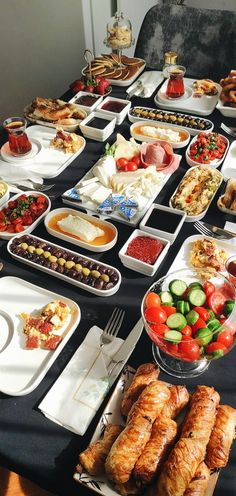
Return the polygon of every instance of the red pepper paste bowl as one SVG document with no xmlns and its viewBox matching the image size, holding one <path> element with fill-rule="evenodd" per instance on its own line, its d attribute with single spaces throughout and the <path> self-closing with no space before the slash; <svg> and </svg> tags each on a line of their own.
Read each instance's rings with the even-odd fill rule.
<svg viewBox="0 0 236 496">
<path fill-rule="evenodd" d="M 236 289 L 228 279 L 219 273 L 211 274 L 183 268 L 167 274 L 152 285 L 144 296 L 141 307 L 142 316 L 145 328 L 152 342 L 154 359 L 165 372 L 176 377 L 188 378 L 195 377 L 201 374 L 208 368 L 211 361 L 223 357 L 232 349 L 235 343 L 236 329 Z"/>
<path fill-rule="evenodd" d="M 168 252 L 171 243 L 167 240 L 158 236 L 153 235 L 138 229 L 135 229 L 119 252 L 119 256 L 124 266 L 148 276 L 153 276 Z"/>
</svg>

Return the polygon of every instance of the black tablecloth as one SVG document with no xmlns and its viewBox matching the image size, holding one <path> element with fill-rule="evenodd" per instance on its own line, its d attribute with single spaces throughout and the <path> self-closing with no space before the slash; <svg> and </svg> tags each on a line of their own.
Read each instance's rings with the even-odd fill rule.
<svg viewBox="0 0 236 496">
<path fill-rule="evenodd" d="M 83 496 L 92 494 L 91 490 L 74 482 L 72 478 L 79 452 L 85 448 L 90 439 L 107 399 L 107 397 L 83 438 L 46 419 L 37 407 L 68 362 L 73 353 L 81 343 L 92 325 L 96 324 L 103 327 L 116 304 L 125 309 L 126 313 L 120 336 L 124 339 L 140 316 L 140 303 L 145 292 L 154 280 L 165 274 L 182 245 L 183 241 L 189 236 L 197 233 L 192 223 L 185 223 L 155 276 L 150 278 L 127 269 L 122 265 L 118 256 L 118 251 L 131 233 L 133 228 L 115 221 L 119 234 L 118 241 L 113 249 L 103 254 L 88 254 L 95 258 L 117 267 L 122 273 L 122 283 L 118 293 L 108 298 L 98 297 L 81 290 L 72 285 L 33 269 L 12 259 L 7 252 L 5 241 L 0 240 L 0 257 L 5 265 L 0 276 L 14 275 L 21 278 L 70 298 L 77 302 L 81 308 L 82 316 L 79 326 L 39 386 L 30 394 L 20 397 L 11 397 L 0 393 L 0 464 L 34 481 L 44 488 L 62 496 Z M 207 371 L 197 378 L 183 381 L 192 390 L 197 384 L 213 385 L 221 395 L 221 402 L 229 404 L 236 408 L 236 349 L 228 355 L 212 363 Z M 52 209 L 62 206 L 60 195 L 67 189 L 73 186 L 95 162 L 103 151 L 104 143 L 87 140 L 87 144 L 83 153 L 58 177 L 47 182 L 55 182 L 56 185 L 52 191 L 57 196 L 52 205 Z M 232 449 L 227 468 L 221 471 L 214 496 L 230 496 L 236 493 L 236 442 Z M 142 336 L 129 360 L 130 365 L 135 367 L 144 362 L 152 360 L 151 343 L 144 331 Z M 179 169 L 174 173 L 156 199 L 157 202 L 168 205 L 168 201 L 188 167 L 183 157 Z M 226 220 L 234 221 L 234 217 L 225 215 L 218 210 L 216 204 L 220 190 L 210 207 L 206 217 L 208 222 L 223 226 Z M 120 127 L 116 127 L 115 132 L 109 139 L 110 143 L 114 142 L 118 131 L 129 139 L 129 122 L 127 118 Z M 54 238 L 47 233 L 42 222 L 33 233 L 55 243 Z M 153 98 L 149 100 L 134 98 L 133 105 L 155 106 Z M 209 118 L 213 120 L 217 131 L 222 118 L 221 114 L 215 111 Z M 124 96 L 124 89 L 113 86 L 112 96 Z M 179 379 L 171 378 L 161 372 L 161 379 L 177 383 L 184 383 Z M 68 91 L 63 97 L 69 99 L 72 95 Z M 0 494 L 5 494 L 0 481 Z M 2 143 L 7 139 L 2 131 Z M 72 248 L 69 244 L 60 242 L 68 248 Z M 86 253 L 82 248 L 77 252 Z M 230 123 L 229 119 L 224 119 L 225 123 Z M 182 152 L 184 158 L 185 148 Z"/>
</svg>

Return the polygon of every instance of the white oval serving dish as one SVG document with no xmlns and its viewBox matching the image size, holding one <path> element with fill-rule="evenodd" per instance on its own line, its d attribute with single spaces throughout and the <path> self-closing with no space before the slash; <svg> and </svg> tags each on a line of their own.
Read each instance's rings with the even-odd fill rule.
<svg viewBox="0 0 236 496">
<path fill-rule="evenodd" d="M 181 148 L 185 147 L 188 143 L 190 139 L 190 132 L 180 127 L 172 127 L 171 125 L 163 123 L 161 124 L 152 122 L 140 121 L 132 124 L 130 128 L 130 133 L 133 138 L 139 141 L 146 142 L 165 141 L 169 143 L 174 148 Z M 151 136 L 137 132 L 140 127 L 151 127 L 155 129 L 160 129 L 164 131 L 164 133 L 169 129 L 175 133 L 180 133 L 183 135 L 183 139 L 180 141 L 172 141 L 164 134 L 162 137 L 160 133 L 160 135 L 151 137 Z"/>
<path fill-rule="evenodd" d="M 203 164 L 192 159 L 189 154 L 191 145 L 198 139 L 198 135 L 193 138 L 189 144 L 185 154 L 187 163 L 191 167 L 193 167 L 201 165 L 205 165 L 208 167 L 217 168 L 221 165 L 225 158 L 228 151 L 229 145 L 229 140 L 223 135 L 219 133 L 216 133 L 222 137 L 226 144 L 225 152 L 224 153 L 222 157 L 218 159 L 211 160 L 209 164 Z M 203 133 L 207 135 L 210 132 L 207 132 L 203 131 Z"/>
</svg>

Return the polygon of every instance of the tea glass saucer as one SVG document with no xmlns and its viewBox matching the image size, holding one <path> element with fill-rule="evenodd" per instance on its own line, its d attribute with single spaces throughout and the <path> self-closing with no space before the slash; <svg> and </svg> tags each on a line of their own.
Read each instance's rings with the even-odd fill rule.
<svg viewBox="0 0 236 496">
<path fill-rule="evenodd" d="M 169 102 L 173 102 L 185 100 L 191 97 L 193 92 L 192 93 L 192 89 L 189 87 L 185 87 L 185 92 L 183 96 L 175 98 L 172 98 L 168 97 L 166 92 L 162 90 L 163 91 L 159 90 L 158 93 L 158 100 L 161 102 L 165 102 L 165 103 Z"/>
<path fill-rule="evenodd" d="M 9 142 L 6 142 L 1 148 L 1 155 L 3 160 L 9 162 L 15 163 L 18 162 L 22 162 L 34 158 L 39 153 L 42 148 L 42 144 L 36 139 L 31 139 L 30 141 L 32 145 L 32 146 L 31 150 L 27 153 L 23 155 L 15 156 L 11 151 L 9 147 Z"/>
<path fill-rule="evenodd" d="M 14 324 L 12 319 L 8 313 L 2 310 L 0 310 L 0 325 L 1 329 L 0 338 L 0 353 L 8 346 L 12 338 L 14 331 Z"/>
</svg>

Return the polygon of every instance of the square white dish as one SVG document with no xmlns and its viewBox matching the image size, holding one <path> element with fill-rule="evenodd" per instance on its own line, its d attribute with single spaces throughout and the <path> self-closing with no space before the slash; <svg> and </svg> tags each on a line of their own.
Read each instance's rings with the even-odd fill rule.
<svg viewBox="0 0 236 496">
<path fill-rule="evenodd" d="M 172 203 L 175 195 L 178 190 L 182 190 L 183 188 L 182 186 L 184 181 L 184 187 L 188 187 L 188 178 L 190 173 L 192 178 L 191 183 L 193 182 L 193 174 L 195 174 L 196 169 L 201 168 L 198 172 L 201 173 L 201 171 L 208 170 L 213 174 L 212 171 L 215 171 L 216 176 L 219 177 L 219 182 L 218 186 L 209 200 L 204 210 L 199 213 L 195 215 L 191 215 L 187 213 L 185 220 L 187 222 L 194 222 L 203 218 L 206 214 L 209 207 L 223 180 L 223 175 L 219 171 L 208 166 L 200 165 L 196 167 L 193 167 L 188 171 L 184 175 L 176 189 L 172 195 L 169 201 L 169 205 L 171 208 L 175 208 Z M 202 185 L 201 192 L 204 198 L 204 191 L 207 195 L 207 189 Z M 200 183 L 199 182 L 196 182 L 195 186 L 192 184 L 192 189 Z M 184 194 L 184 201 L 188 197 Z M 199 199 L 195 200 L 198 205 Z M 188 194 L 191 194 L 190 190 Z"/>
<path fill-rule="evenodd" d="M 104 141 L 111 135 L 115 128 L 116 122 L 116 118 L 113 116 L 104 115 L 102 116 L 97 110 L 95 111 L 90 113 L 80 124 L 80 129 L 83 135 L 88 138 L 103 142 Z M 107 121 L 107 125 L 102 129 L 97 128 L 89 126 L 89 123 L 93 118 L 97 118 L 106 120 Z"/>
<path fill-rule="evenodd" d="M 219 133 L 217 133 L 223 140 L 225 142 L 226 146 L 223 156 L 220 158 L 215 159 L 210 161 L 210 163 L 205 165 L 210 167 L 217 168 L 220 166 L 225 159 L 229 146 L 229 140 L 223 135 Z M 186 160 L 189 166 L 192 167 L 200 165 L 201 163 L 196 161 L 189 156 L 190 148 L 195 141 L 197 141 L 198 137 L 199 136 L 195 136 L 191 141 L 189 144 L 187 149 L 185 153 Z M 208 135 L 210 133 L 208 132 L 204 132 L 204 134 Z"/>
<path fill-rule="evenodd" d="M 8 242 L 7 249 L 9 254 L 15 259 L 36 269 L 63 280 L 82 289 L 94 294 L 97 296 L 110 296 L 117 292 L 121 283 L 121 273 L 114 267 L 73 251 L 64 248 L 41 238 L 31 235 L 21 236 L 16 236 Z M 61 253 L 60 258 L 63 258 L 62 253 L 66 251 L 66 259 L 72 261 L 77 260 L 78 265 L 83 263 L 82 268 L 87 268 L 90 263 L 93 269 L 89 270 L 89 274 L 92 270 L 101 271 L 99 278 L 103 280 L 101 276 L 109 271 L 108 280 L 102 283 L 103 287 L 107 282 L 111 283 L 111 277 L 115 276 L 115 281 L 111 288 L 105 289 L 100 289 L 91 285 L 90 279 L 85 282 L 86 273 L 85 275 L 80 268 L 80 273 L 75 275 L 79 278 L 74 277 L 74 271 L 66 270 L 66 275 L 64 272 L 58 271 L 58 265 L 52 269 L 51 266 L 52 262 L 48 261 L 47 266 L 38 263 L 38 260 L 34 262 L 34 254 L 28 253 L 24 256 L 19 254 L 19 245 L 26 242 L 21 240 L 26 238 L 31 245 L 42 246 L 46 248 L 47 253 L 52 254 L 52 250 Z M 93 278 L 95 283 L 99 282 L 95 276 Z M 40 257 L 40 261 L 45 257 L 41 253 Z M 44 259 L 42 263 L 47 263 L 48 255 L 46 261 Z M 16 246 L 16 252 L 14 249 Z"/>
<path fill-rule="evenodd" d="M 85 138 L 81 137 L 81 148 L 75 153 L 65 153 L 62 151 L 50 147 L 50 143 L 56 135 L 56 130 L 40 125 L 34 125 L 27 128 L 27 134 L 30 140 L 32 139 L 38 147 L 38 151 L 34 157 L 30 158 L 25 157 L 24 160 L 21 156 L 19 160 L 17 158 L 10 164 L 17 168 L 20 166 L 44 178 L 53 178 L 58 176 L 75 158 L 81 154 L 86 144 Z M 1 158 L 0 161 L 1 165 L 6 164 L 6 161 Z"/>
<path fill-rule="evenodd" d="M 139 229 L 135 229 L 130 236 L 118 253 L 120 259 L 123 265 L 133 270 L 145 275 L 149 276 L 153 276 L 168 252 L 170 246 L 170 242 L 166 239 L 160 237 L 156 235 L 150 234 Z M 160 241 L 164 246 L 153 265 L 141 261 L 126 254 L 128 246 L 133 239 L 139 236 L 154 239 Z"/>
<path fill-rule="evenodd" d="M 158 91 L 154 98 L 155 104 L 159 107 L 165 109 L 175 110 L 176 111 L 193 113 L 197 115 L 204 116 L 210 115 L 214 111 L 222 88 L 217 82 L 215 84 L 218 90 L 218 94 L 211 96 L 203 95 L 200 97 L 193 97 L 193 88 L 192 86 L 195 80 L 190 78 L 184 78 L 185 90 L 185 94 L 183 97 L 176 99 L 169 99 L 166 95 L 166 91 L 168 80 L 166 80 Z"/>
<path fill-rule="evenodd" d="M 21 231 L 21 234 L 28 234 L 32 232 L 48 213 L 50 210 L 51 206 L 51 202 L 48 196 L 43 193 L 38 192 L 34 191 L 28 191 L 24 193 L 22 192 L 17 194 L 11 197 L 11 199 L 6 201 L 5 203 L 1 205 L 0 211 L 3 209 L 7 208 L 9 201 L 13 201 L 18 199 L 18 198 L 24 194 L 28 196 L 29 195 L 30 195 L 37 198 L 37 197 L 42 196 L 46 199 L 48 205 L 46 210 L 30 225 L 28 227 L 26 224 L 24 231 Z M 12 238 L 16 235 L 16 231 L 15 233 L 11 233 L 6 231 L 0 231 L 0 238 L 7 240 L 11 239 Z"/>
<path fill-rule="evenodd" d="M 159 236 L 163 239 L 167 239 L 171 245 L 175 240 L 184 222 L 186 217 L 186 213 L 180 210 L 169 207 L 159 204 L 153 203 L 145 215 L 140 223 L 139 228 L 144 231 L 153 235 Z M 166 213 L 174 216 L 179 219 L 178 225 L 171 233 L 169 229 L 168 231 L 168 226 L 166 222 L 162 220 L 162 225 L 167 227 L 166 231 L 165 229 L 157 228 L 146 225 L 146 224 L 153 211 L 156 210 L 158 215 L 159 211 L 160 213 L 166 212 Z"/>
<path fill-rule="evenodd" d="M 190 138 L 190 132 L 180 127 L 177 130 L 177 127 L 173 127 L 169 124 L 159 124 L 152 122 L 150 124 L 145 121 L 141 121 L 133 123 L 130 127 L 130 133 L 133 138 L 138 141 L 143 141 L 149 143 L 160 141 L 166 141 L 175 149 L 186 147 L 189 142 Z M 157 136 L 151 136 L 147 134 L 140 133 L 142 127 L 149 128 L 153 128 L 154 131 L 164 133 L 168 130 L 172 131 L 172 132 L 176 133 L 175 137 L 179 135 L 182 139 L 179 141 L 175 141 L 170 138 L 164 134 L 162 137 L 160 134 Z"/>
<path fill-rule="evenodd" d="M 110 249 L 115 245 L 117 240 L 118 234 L 116 227 L 112 224 L 108 222 L 89 215 L 74 209 L 66 208 L 59 208 L 49 212 L 45 218 L 44 222 L 46 229 L 51 235 L 63 240 L 81 247 L 90 251 L 98 252 L 102 252 L 106 251 Z M 86 242 L 78 238 L 60 230 L 59 228 L 55 229 L 50 224 L 54 217 L 65 215 L 65 214 L 78 216 L 87 221 L 92 223 L 95 222 L 97 227 L 111 231 L 113 234 L 113 238 L 108 242 L 97 244 Z"/>
<path fill-rule="evenodd" d="M 29 393 L 35 389 L 41 381 L 62 350 L 80 322 L 81 314 L 80 309 L 76 303 L 72 300 L 42 288 L 16 277 L 7 276 L 0 278 L 1 308 L 10 318 L 7 323 L 9 327 L 9 339 L 6 344 L 0 355 L 0 389 L 3 393 L 15 396 L 21 396 Z M 20 317 L 21 312 L 31 313 L 37 310 L 41 310 L 47 303 L 59 299 L 66 303 L 72 310 L 70 318 L 63 330 L 64 337 L 58 347 L 53 351 L 39 348 L 31 350 L 25 348 L 25 337 L 23 333 L 23 321 Z"/>
<path fill-rule="evenodd" d="M 131 106 L 131 101 L 130 101 L 123 99 L 108 96 L 99 104 L 96 110 L 105 116 L 106 115 L 111 117 L 116 118 L 116 124 L 119 125 L 123 122 Z M 110 111 L 102 108 L 102 107 L 110 101 L 113 102 L 117 102 L 125 105 L 123 109 L 119 112 Z"/>
<path fill-rule="evenodd" d="M 236 108 L 234 107 L 228 107 L 223 105 L 220 99 L 219 99 L 217 104 L 216 107 L 220 112 L 223 116 L 232 118 L 236 118 Z"/>
<path fill-rule="evenodd" d="M 221 168 L 221 171 L 223 175 L 226 180 L 230 178 L 236 178 L 236 140 L 234 140 L 230 145 Z"/>
<path fill-rule="evenodd" d="M 92 96 L 93 99 L 94 97 L 94 103 L 90 106 L 78 103 L 79 107 L 83 110 L 88 114 L 89 114 L 96 109 L 98 105 L 102 102 L 103 98 L 103 96 L 95 95 L 95 94 L 84 91 L 79 91 L 79 92 L 75 94 L 73 98 L 70 101 L 69 99 L 69 103 L 73 103 L 77 104 L 78 97 L 79 98 L 85 96 Z"/>
<path fill-rule="evenodd" d="M 146 107 L 137 106 L 130 109 L 128 113 L 128 118 L 132 123 L 144 120 L 148 122 L 153 122 L 163 124 L 168 124 L 177 128 L 181 127 L 182 128 L 187 131 L 193 136 L 204 130 L 206 131 L 210 131 L 213 129 L 214 125 L 212 121 L 199 117 L 181 113 L 172 111 L 164 111 L 157 109 Z M 181 122 L 175 122 L 179 120 Z"/>
</svg>

